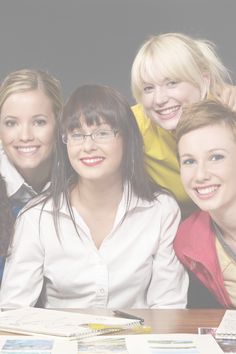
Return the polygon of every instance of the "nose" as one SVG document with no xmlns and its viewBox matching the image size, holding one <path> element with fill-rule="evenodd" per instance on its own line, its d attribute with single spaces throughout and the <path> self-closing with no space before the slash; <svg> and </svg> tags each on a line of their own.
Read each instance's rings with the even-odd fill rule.
<svg viewBox="0 0 236 354">
<path fill-rule="evenodd" d="M 87 151 L 95 150 L 96 148 L 96 144 L 90 135 L 85 135 L 84 138 L 84 142 L 83 140 L 82 146 L 83 150 L 89 152 Z"/>
<path fill-rule="evenodd" d="M 161 86 L 157 86 L 155 89 L 154 95 L 153 98 L 153 103 L 161 106 L 165 104 L 167 101 L 168 103 L 168 96 L 165 88 Z"/>
<path fill-rule="evenodd" d="M 23 141 L 30 141 L 34 139 L 33 130 L 33 128 L 28 124 L 24 124 L 26 125 L 22 125 L 20 131 L 20 140 Z"/>
<path fill-rule="evenodd" d="M 195 174 L 195 178 L 197 182 L 202 182 L 210 179 L 210 174 L 209 167 L 208 169 L 207 163 L 203 162 L 199 162 L 196 167 Z"/>
</svg>

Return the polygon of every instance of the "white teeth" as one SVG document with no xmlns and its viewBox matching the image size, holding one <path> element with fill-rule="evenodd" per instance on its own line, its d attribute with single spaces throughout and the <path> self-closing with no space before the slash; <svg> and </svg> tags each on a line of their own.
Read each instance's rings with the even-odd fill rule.
<svg viewBox="0 0 236 354">
<path fill-rule="evenodd" d="M 163 110 L 159 110 L 156 112 L 162 115 L 167 115 L 178 110 L 179 110 L 179 106 L 175 106 L 175 107 L 168 108 Z"/>
<path fill-rule="evenodd" d="M 209 186 L 211 187 L 200 188 L 196 188 L 196 189 L 199 194 L 204 195 L 211 193 L 218 189 L 218 187 L 216 186 Z"/>
<path fill-rule="evenodd" d="M 37 150 L 37 147 L 18 147 L 18 149 L 17 147 L 18 151 L 22 152 L 27 153 L 33 152 Z"/>
<path fill-rule="evenodd" d="M 94 163 L 99 162 L 103 160 L 103 158 L 87 158 L 85 159 L 85 158 L 81 160 L 84 161 L 86 163 Z"/>
</svg>

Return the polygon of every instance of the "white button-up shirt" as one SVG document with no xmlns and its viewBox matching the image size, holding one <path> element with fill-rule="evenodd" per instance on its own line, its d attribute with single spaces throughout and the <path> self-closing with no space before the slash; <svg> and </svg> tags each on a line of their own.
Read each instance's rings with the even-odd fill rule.
<svg viewBox="0 0 236 354">
<path fill-rule="evenodd" d="M 125 219 L 121 222 L 126 210 L 126 189 L 119 205 L 112 230 L 103 241 L 99 249 L 95 246 L 88 227 L 80 215 L 74 210 L 75 219 L 79 234 L 77 234 L 65 204 L 60 211 L 60 238 L 56 237 L 51 208 L 51 202 L 47 203 L 41 215 L 41 205 L 32 208 L 20 216 L 17 224 L 11 256 L 7 260 L 1 289 L 0 302 L 0 307 L 34 306 L 41 292 L 41 301 L 44 306 L 50 308 L 68 307 L 85 308 L 179 308 L 185 307 L 188 287 L 188 277 L 186 272 L 175 255 L 172 245 L 180 219 L 180 212 L 176 202 L 169 195 L 160 195 L 156 201 L 150 202 L 142 200 L 133 197 Z"/>
<path fill-rule="evenodd" d="M 6 154 L 0 145 L 0 172 L 1 174 L 4 178 L 6 182 L 7 192 L 8 196 L 11 197 L 18 193 L 23 188 L 21 187 L 25 186 L 25 190 L 27 189 L 29 194 L 31 195 L 31 198 L 28 198 L 28 200 L 38 194 L 25 182 L 25 181 L 22 175 L 18 172 L 14 166 L 9 160 Z"/>
<path fill-rule="evenodd" d="M 14 165 L 10 162 L 6 154 L 0 145 L 0 173 L 3 177 L 6 183 L 7 193 L 10 199 L 12 206 L 12 211 L 14 216 L 16 216 L 22 207 L 30 200 L 34 197 L 38 195 L 38 194 L 31 186 L 27 184 L 23 177 L 17 170 Z M 50 182 L 44 186 L 43 190 L 46 190 L 48 187 Z"/>
</svg>

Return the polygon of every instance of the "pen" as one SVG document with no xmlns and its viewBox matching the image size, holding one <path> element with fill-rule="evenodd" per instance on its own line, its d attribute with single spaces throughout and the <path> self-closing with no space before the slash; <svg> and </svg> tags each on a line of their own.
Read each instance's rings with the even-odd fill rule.
<svg viewBox="0 0 236 354">
<path fill-rule="evenodd" d="M 122 311 L 116 310 L 115 310 L 112 312 L 116 315 L 114 316 L 120 317 L 132 319 L 135 319 L 141 322 L 142 323 L 144 323 L 144 319 L 140 317 L 132 315 L 128 313 Z"/>
</svg>

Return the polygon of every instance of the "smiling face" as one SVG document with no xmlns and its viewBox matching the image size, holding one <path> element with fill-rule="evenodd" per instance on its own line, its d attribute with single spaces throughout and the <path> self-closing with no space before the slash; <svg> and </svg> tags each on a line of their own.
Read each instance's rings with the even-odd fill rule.
<svg viewBox="0 0 236 354">
<path fill-rule="evenodd" d="M 2 106 L 0 117 L 0 136 L 3 147 L 9 159 L 21 174 L 28 177 L 38 171 L 42 174 L 42 170 L 50 163 L 54 145 L 55 126 L 56 124 L 51 102 L 49 98 L 40 90 L 33 90 L 20 93 L 14 93 L 8 97 Z"/>
<path fill-rule="evenodd" d="M 122 139 L 118 133 L 107 140 L 100 142 L 95 142 L 90 136 L 86 136 L 83 142 L 77 143 L 68 141 L 67 148 L 69 160 L 73 168 L 79 176 L 80 180 L 86 180 L 95 181 L 102 180 L 107 181 L 112 178 L 113 180 L 122 182 L 122 175 L 121 168 L 123 153 L 123 146 Z M 72 134 L 80 135 L 81 134 L 89 134 L 100 131 L 101 135 L 105 131 L 110 131 L 112 128 L 104 122 L 98 125 L 94 124 L 89 127 L 84 120 L 81 123 L 81 128 L 77 128 L 72 131 Z"/>
<path fill-rule="evenodd" d="M 194 202 L 203 210 L 209 211 L 212 216 L 215 212 L 224 211 L 236 203 L 236 186 L 235 182 L 236 166 L 236 141 L 230 129 L 223 124 L 218 124 L 204 127 L 188 132 L 180 138 L 179 145 L 179 151 L 182 181 L 186 191 Z"/>
<path fill-rule="evenodd" d="M 201 99 L 202 95 L 200 89 L 189 82 L 183 81 L 177 81 L 166 77 L 161 74 L 161 69 L 159 70 L 157 64 L 156 69 L 155 82 L 152 80 L 146 80 L 143 84 L 141 100 L 143 106 L 147 115 L 154 123 L 167 130 L 175 130 L 182 113 L 182 107 L 198 101 Z"/>
</svg>

